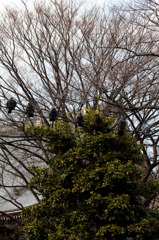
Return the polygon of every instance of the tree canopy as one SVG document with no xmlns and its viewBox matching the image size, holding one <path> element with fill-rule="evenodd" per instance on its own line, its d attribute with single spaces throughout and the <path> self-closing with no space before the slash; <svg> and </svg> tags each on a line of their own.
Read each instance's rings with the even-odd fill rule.
<svg viewBox="0 0 159 240">
<path fill-rule="evenodd" d="M 69 114 L 72 121 L 76 119 L 76 113 L 92 105 L 98 95 L 101 109 L 106 114 L 116 118 L 125 117 L 130 128 L 137 140 L 144 145 L 143 151 L 146 157 L 145 170 L 145 180 L 153 175 L 158 180 L 159 153 L 158 149 L 159 139 L 159 128 L 158 111 L 159 107 L 158 70 L 158 19 L 159 5 L 157 1 L 134 0 L 130 6 L 98 8 L 93 6 L 88 9 L 82 5 L 82 1 L 53 0 L 37 1 L 21 1 L 23 7 L 14 8 L 8 7 L 1 16 L 0 25 L 1 34 L 0 39 L 0 85 L 1 115 L 0 120 L 2 124 L 1 130 L 0 173 L 0 185 L 2 186 L 0 194 L 0 201 L 3 211 L 17 208 L 22 210 L 25 205 L 23 192 L 31 197 L 31 203 L 39 199 L 38 194 L 32 188 L 29 193 L 27 188 L 28 180 L 31 175 L 28 165 L 41 164 L 47 164 L 49 158 L 48 153 L 44 151 L 43 142 L 35 138 L 29 139 L 25 133 L 26 125 L 50 125 L 50 111 L 54 107 L 58 112 L 59 118 L 65 118 Z M 11 98 L 16 99 L 16 108 L 9 113 L 6 105 Z M 144 133 L 143 128 L 147 122 L 150 128 L 149 135 Z M 27 111 L 32 105 L 35 110 L 34 114 Z M 33 3 L 30 8 L 29 2 Z"/>
<path fill-rule="evenodd" d="M 141 146 L 137 145 L 136 141 L 126 129 L 123 135 L 118 134 L 117 124 L 112 118 L 106 117 L 90 109 L 84 117 L 83 125 L 74 129 L 69 122 L 55 121 L 54 127 L 47 126 L 41 127 L 30 127 L 26 130 L 28 135 L 41 139 L 45 144 L 45 151 L 49 154 L 50 158 L 47 167 L 37 166 L 32 166 L 30 170 L 33 176 L 30 182 L 30 187 L 37 189 L 42 195 L 42 199 L 36 204 L 23 210 L 24 229 L 27 234 L 27 239 L 32 240 L 51 240 L 70 239 L 83 240 L 110 239 L 114 240 L 131 238 L 138 239 L 158 239 L 159 231 L 159 215 L 157 211 L 148 209 L 152 199 L 158 191 L 159 181 L 152 179 L 148 181 L 144 181 L 142 177 L 142 165 L 145 160 Z M 100 116 L 101 121 L 95 122 L 96 115 Z"/>
</svg>

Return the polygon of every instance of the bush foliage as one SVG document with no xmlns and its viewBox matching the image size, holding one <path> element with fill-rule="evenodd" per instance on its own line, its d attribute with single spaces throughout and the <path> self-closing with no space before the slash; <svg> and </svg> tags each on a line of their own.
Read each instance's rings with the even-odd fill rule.
<svg viewBox="0 0 159 240">
<path fill-rule="evenodd" d="M 46 143 L 46 149 L 50 154 L 50 159 L 47 167 L 32 166 L 31 169 L 33 176 L 30 182 L 30 187 L 35 188 L 41 193 L 43 197 L 38 204 L 27 208 L 23 211 L 24 229 L 27 234 L 27 240 L 94 240 L 98 239 L 123 240 L 129 237 L 136 239 L 158 239 L 159 231 L 159 215 L 157 211 L 153 211 L 144 205 L 145 200 L 150 198 L 155 195 L 158 189 L 159 185 L 158 181 L 154 180 L 146 182 L 142 179 L 142 170 L 141 165 L 144 161 L 144 157 L 141 152 L 141 148 L 137 145 L 135 140 L 127 130 L 123 136 L 118 136 L 118 132 L 115 126 L 112 130 L 113 123 L 113 119 L 102 116 L 103 124 L 98 130 L 94 124 L 95 111 L 89 111 L 85 116 L 83 127 L 77 127 L 74 132 L 68 122 L 55 121 L 55 127 L 31 127 L 27 131 L 30 136 L 37 136 Z"/>
</svg>

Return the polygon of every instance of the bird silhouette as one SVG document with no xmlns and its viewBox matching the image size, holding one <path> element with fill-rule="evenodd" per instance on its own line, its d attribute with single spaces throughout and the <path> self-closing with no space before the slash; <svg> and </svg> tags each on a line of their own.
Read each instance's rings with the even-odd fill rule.
<svg viewBox="0 0 159 240">
<path fill-rule="evenodd" d="M 26 108 L 26 113 L 29 118 L 32 117 L 34 117 L 34 112 L 35 110 L 33 105 L 31 104 L 33 103 L 28 103 L 27 107 Z"/>
<path fill-rule="evenodd" d="M 117 124 L 118 126 L 118 135 L 120 136 L 124 135 L 124 133 L 126 126 L 126 120 L 124 119 L 120 119 Z"/>
<path fill-rule="evenodd" d="M 53 107 L 50 112 L 49 115 L 50 121 L 55 121 L 57 119 L 58 115 L 58 114 L 57 110 Z"/>
<path fill-rule="evenodd" d="M 102 118 L 98 115 L 100 114 L 95 114 L 94 125 L 96 131 L 102 131 L 103 129 L 103 122 Z"/>
<path fill-rule="evenodd" d="M 17 104 L 15 99 L 12 97 L 7 101 L 8 114 L 9 113 L 13 112 L 11 111 L 14 110 Z"/>
<path fill-rule="evenodd" d="M 151 135 L 151 131 L 150 126 L 146 126 L 144 130 L 144 136 L 146 137 L 150 137 Z"/>
<path fill-rule="evenodd" d="M 76 116 L 76 120 L 77 126 L 81 127 L 83 125 L 84 119 L 84 118 L 81 112 Z"/>
</svg>

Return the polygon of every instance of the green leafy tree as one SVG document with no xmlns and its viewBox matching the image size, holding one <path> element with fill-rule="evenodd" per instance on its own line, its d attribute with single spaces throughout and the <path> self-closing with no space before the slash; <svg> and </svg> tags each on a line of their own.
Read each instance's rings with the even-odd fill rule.
<svg viewBox="0 0 159 240">
<path fill-rule="evenodd" d="M 130 237 L 134 239 L 158 239 L 159 233 L 159 215 L 157 211 L 153 211 L 149 208 L 145 206 L 148 200 L 155 196 L 158 190 L 159 182 L 155 180 L 150 180 L 146 182 L 142 179 L 142 170 L 140 166 L 144 160 L 141 149 L 128 131 L 124 131 L 124 135 L 120 136 L 113 120 L 100 115 L 103 121 L 99 125 L 94 122 L 95 112 L 90 110 L 85 116 L 83 127 L 77 127 L 74 132 L 68 122 L 56 121 L 54 128 L 50 127 L 31 127 L 27 131 L 30 136 L 35 136 L 42 140 L 46 143 L 46 150 L 50 155 L 49 165 L 45 167 L 34 166 L 30 168 L 34 176 L 30 182 L 30 187 L 35 188 L 42 194 L 42 198 L 37 205 L 31 206 L 27 208 L 23 211 L 24 229 L 27 234 L 27 239 L 32 240 L 81 240 L 112 239 L 116 240 L 120 239 L 124 240 Z"/>
</svg>

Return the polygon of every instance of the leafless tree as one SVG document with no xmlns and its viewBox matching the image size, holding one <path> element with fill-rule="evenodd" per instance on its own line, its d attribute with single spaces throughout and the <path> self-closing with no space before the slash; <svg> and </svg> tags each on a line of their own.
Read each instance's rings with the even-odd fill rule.
<svg viewBox="0 0 159 240">
<path fill-rule="evenodd" d="M 24 3 L 22 10 L 6 9 L 0 24 L 0 64 L 1 72 L 0 76 L 1 120 L 2 124 L 0 137 L 1 191 L 0 199 L 8 202 L 22 210 L 23 204 L 20 197 L 24 192 L 34 197 L 35 201 L 41 197 L 33 189 L 28 193 L 27 187 L 30 174 L 28 165 L 35 164 L 47 164 L 49 157 L 44 150 L 46 145 L 37 139 L 30 139 L 26 134 L 25 129 L 27 125 L 45 124 L 50 125 L 49 112 L 53 106 L 58 110 L 60 119 L 66 120 L 69 116 L 70 121 L 75 122 L 75 114 L 85 108 L 93 105 L 98 97 L 99 107 L 107 116 L 126 117 L 129 129 L 139 142 L 145 144 L 143 150 L 146 157 L 145 172 L 145 181 L 152 173 L 158 176 L 157 168 L 159 161 L 158 144 L 159 140 L 158 115 L 159 104 L 158 93 L 158 57 L 157 53 L 158 35 L 157 24 L 152 16 L 153 12 L 149 4 L 141 11 L 135 11 L 135 7 L 130 6 L 128 10 L 113 8 L 108 11 L 104 8 L 98 9 L 94 7 L 87 11 L 83 12 L 81 3 L 77 3 L 57 0 L 49 0 L 45 2 L 35 2 L 34 7 L 30 8 Z M 17 100 L 17 107 L 11 114 L 7 114 L 6 103 L 11 96 Z M 28 118 L 26 112 L 26 106 L 28 102 L 33 103 L 35 110 L 35 118 Z M 150 124 L 151 130 L 150 134 L 144 132 L 145 124 Z"/>
<path fill-rule="evenodd" d="M 119 89 L 118 98 L 122 99 L 124 108 L 132 130 L 133 130 L 135 135 L 140 142 L 145 144 L 144 150 L 147 160 L 147 172 L 144 179 L 147 179 L 152 171 L 158 179 L 158 174 L 157 167 L 159 163 L 159 154 L 158 141 L 159 143 L 158 126 L 159 121 L 158 117 L 159 103 L 158 93 L 159 95 L 158 84 L 159 83 L 158 76 L 158 43 L 159 39 L 158 30 L 158 21 L 159 5 L 157 1 L 143 1 L 137 0 L 123 8 L 114 9 L 114 23 L 112 25 L 110 30 L 114 40 L 114 48 L 118 50 L 119 61 L 113 65 L 113 71 L 117 69 L 117 75 L 121 77 L 117 77 L 119 84 L 123 84 Z M 147 122 L 151 128 L 151 133 L 147 140 L 145 139 L 146 135 L 139 134 L 145 129 L 143 129 Z"/>
</svg>

